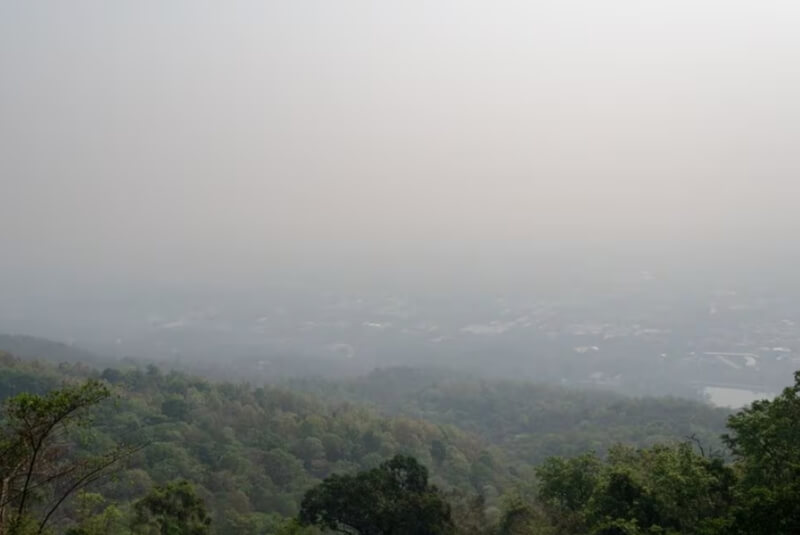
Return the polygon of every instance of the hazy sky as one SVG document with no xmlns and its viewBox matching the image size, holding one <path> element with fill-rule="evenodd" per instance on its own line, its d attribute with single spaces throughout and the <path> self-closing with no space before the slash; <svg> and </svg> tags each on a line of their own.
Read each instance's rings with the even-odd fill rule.
<svg viewBox="0 0 800 535">
<path fill-rule="evenodd" d="M 337 269 L 373 255 L 384 262 L 410 262 L 436 251 L 519 251 L 543 246 L 577 248 L 587 243 L 632 247 L 691 242 L 712 248 L 717 244 L 791 243 L 800 227 L 797 205 L 800 198 L 800 3 L 793 1 L 464 1 L 337 2 L 57 1 L 0 0 L 0 276 L 10 280 L 21 273 L 149 276 L 199 273 L 212 278 L 256 273 L 275 265 L 317 265 L 329 254 Z"/>
</svg>

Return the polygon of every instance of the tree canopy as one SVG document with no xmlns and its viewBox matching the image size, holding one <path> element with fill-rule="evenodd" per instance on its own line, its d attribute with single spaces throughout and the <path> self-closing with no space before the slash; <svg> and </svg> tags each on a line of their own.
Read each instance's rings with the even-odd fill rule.
<svg viewBox="0 0 800 535">
<path fill-rule="evenodd" d="M 5 401 L 2 409 L 0 441 L 0 533 L 7 531 L 12 534 L 27 532 L 42 534 L 55 513 L 70 496 L 103 476 L 108 468 L 122 458 L 131 454 L 137 448 L 121 444 L 94 455 L 81 451 L 73 432 L 89 423 L 89 410 L 110 396 L 109 388 L 95 380 L 89 380 L 82 384 L 54 390 L 44 395 L 21 393 Z"/>
<path fill-rule="evenodd" d="M 691 402 L 666 399 L 634 399 L 504 382 L 449 381 L 419 384 L 421 375 L 384 372 L 361 384 L 329 382 L 317 396 L 294 386 L 256 386 L 212 381 L 152 366 L 125 365 L 100 371 L 81 364 L 47 365 L 0 354 L 0 398 L 5 398 L 0 424 L 1 527 L 3 535 L 52 532 L 79 535 L 162 533 L 317 535 L 322 531 L 379 534 L 432 533 L 474 535 L 535 534 L 671 534 L 726 535 L 798 533 L 799 454 L 800 377 L 776 399 L 756 403 L 730 417 L 726 436 L 709 443 L 719 417 L 731 414 Z M 127 437 L 149 445 L 140 451 Z M 104 478 L 111 467 L 118 467 L 112 478 Z"/>
<path fill-rule="evenodd" d="M 164 486 L 156 486 L 143 498 L 136 502 L 134 506 L 135 516 L 133 523 L 135 533 L 145 535 L 206 535 L 210 533 L 211 518 L 208 513 L 204 502 L 197 494 L 195 488 L 187 481 L 184 480 L 170 483 Z"/>
<path fill-rule="evenodd" d="M 450 507 L 438 489 L 428 483 L 427 469 L 411 457 L 398 455 L 376 468 L 353 475 L 332 475 L 307 492 L 302 502 L 299 517 L 301 524 L 316 525 L 341 533 L 364 535 L 450 535 L 454 530 Z"/>
<path fill-rule="evenodd" d="M 781 535 L 800 532 L 800 370 L 795 373 L 794 385 L 784 389 L 782 393 L 772 400 L 756 401 L 750 406 L 731 416 L 728 422 L 730 433 L 723 437 L 736 458 L 741 480 L 738 490 L 737 506 L 734 513 L 736 526 L 740 533 Z"/>
</svg>

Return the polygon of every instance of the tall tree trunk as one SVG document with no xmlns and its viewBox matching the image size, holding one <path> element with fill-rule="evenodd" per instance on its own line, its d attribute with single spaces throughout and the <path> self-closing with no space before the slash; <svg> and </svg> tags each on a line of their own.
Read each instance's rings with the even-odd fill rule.
<svg viewBox="0 0 800 535">
<path fill-rule="evenodd" d="M 0 535 L 5 535 L 6 531 L 6 504 L 5 502 L 8 496 L 9 488 L 10 477 L 5 477 L 0 484 Z"/>
</svg>

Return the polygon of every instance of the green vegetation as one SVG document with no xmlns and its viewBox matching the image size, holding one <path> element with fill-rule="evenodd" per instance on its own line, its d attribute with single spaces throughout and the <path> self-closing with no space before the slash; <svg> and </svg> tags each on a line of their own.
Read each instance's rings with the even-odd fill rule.
<svg viewBox="0 0 800 535">
<path fill-rule="evenodd" d="M 731 432 L 723 437 L 734 453 L 734 462 L 727 465 L 720 456 L 693 448 L 691 442 L 675 445 L 657 445 L 643 450 L 620 446 L 613 448 L 604 461 L 592 454 L 570 459 L 553 458 L 538 467 L 538 502 L 545 510 L 547 532 L 560 534 L 587 533 L 601 535 L 679 534 L 784 535 L 800 533 L 800 453 L 797 446 L 800 435 L 800 372 L 795 374 L 795 384 L 772 401 L 760 401 L 730 417 L 728 425 Z"/>
<path fill-rule="evenodd" d="M 734 522 L 740 533 L 763 534 L 800 533 L 800 448 L 800 372 L 795 372 L 795 385 L 784 390 L 781 395 L 772 400 L 758 401 L 730 418 L 728 426 L 732 433 L 723 437 L 735 455 L 738 461 L 736 466 L 740 481 L 737 491 L 737 503 L 733 512 Z"/>
<path fill-rule="evenodd" d="M 613 448 L 604 462 L 590 454 L 571 459 L 552 458 L 536 470 L 540 480 L 539 498 L 548 514 L 549 524 L 558 533 L 636 534 L 641 533 L 687 534 L 692 533 L 729 533 L 719 528 L 728 526 L 726 516 L 732 504 L 735 477 L 733 471 L 718 458 L 709 459 L 695 453 L 689 443 L 672 446 L 660 445 L 638 450 L 626 447 Z"/>
<path fill-rule="evenodd" d="M 442 425 L 398 415 L 388 418 L 376 409 L 348 402 L 324 403 L 311 395 L 274 387 L 253 387 L 241 384 L 217 383 L 175 372 L 163 373 L 157 367 L 96 370 L 80 364 L 47 365 L 18 359 L 6 354 L 0 357 L 0 385 L 22 382 L 33 392 L 44 393 L 63 385 L 79 385 L 88 380 L 101 381 L 116 400 L 97 404 L 92 413 L 94 423 L 78 436 L 82 447 L 91 452 L 103 451 L 133 437 L 148 445 L 125 460 L 111 478 L 96 482 L 86 491 L 101 497 L 97 503 L 70 501 L 58 511 L 58 525 L 70 529 L 101 522 L 93 517 L 117 511 L 123 518 L 118 523 L 130 527 L 135 514 L 134 505 L 156 486 L 164 487 L 178 480 L 190 481 L 213 519 L 212 533 L 275 533 L 299 512 L 304 493 L 330 475 L 370 470 L 398 453 L 412 456 L 430 469 L 430 482 L 443 489 L 466 489 L 472 494 L 485 490 L 496 497 L 513 488 L 519 478 L 510 473 L 511 462 L 484 440 L 450 425 Z M 18 396 L 17 388 L 8 388 L 0 396 Z"/>
<path fill-rule="evenodd" d="M 85 350 L 67 344 L 33 336 L 4 334 L 0 333 L 0 350 L 24 359 L 37 359 L 52 363 L 71 362 L 82 362 L 100 365 L 103 361 L 102 357 Z"/>
<path fill-rule="evenodd" d="M 120 443 L 99 452 L 91 448 L 82 448 L 76 431 L 88 425 L 87 411 L 110 395 L 107 387 L 98 381 L 90 379 L 80 386 L 69 386 L 41 395 L 21 393 L 5 401 L 1 418 L 2 430 L 0 436 L 0 533 L 43 533 L 59 507 L 74 493 L 90 485 L 103 476 L 107 469 L 121 459 L 132 454 L 138 448 Z"/>
<path fill-rule="evenodd" d="M 199 497 L 191 484 L 185 480 L 167 484 L 166 486 L 153 488 L 145 497 L 135 503 L 134 507 L 135 515 L 133 526 L 135 532 L 143 534 L 198 535 L 207 535 L 210 531 L 211 518 L 208 514 L 204 501 Z"/>
<path fill-rule="evenodd" d="M 478 380 L 448 372 L 405 368 L 377 370 L 365 377 L 349 381 L 297 380 L 291 383 L 292 389 L 313 392 L 333 402 L 343 400 L 374 405 L 384 412 L 451 425 L 480 436 L 514 458 L 524 462 L 536 464 L 553 455 L 579 455 L 589 450 L 603 454 L 617 443 L 646 446 L 694 437 L 708 448 L 721 451 L 724 446 L 720 438 L 730 411 L 716 408 L 694 401 L 674 398 L 631 398 L 605 391 L 568 389 L 550 385 L 505 381 Z"/>
<path fill-rule="evenodd" d="M 0 533 L 139 534 L 317 534 L 321 533 L 502 535 L 787 534 L 800 532 L 800 455 L 796 446 L 800 437 L 800 377 L 775 400 L 759 402 L 734 415 L 690 402 L 671 399 L 627 399 L 611 394 L 422 374 L 409 370 L 384 370 L 354 382 L 295 381 L 292 388 L 211 382 L 174 371 L 163 373 L 157 366 L 95 369 L 79 364 L 46 365 L 0 353 L 0 395 L 3 399 Z M 720 424 L 728 415 L 728 435 L 709 441 Z"/>
<path fill-rule="evenodd" d="M 302 525 L 317 525 L 333 531 L 347 533 L 399 535 L 445 535 L 453 533 L 454 529 L 449 506 L 437 487 L 428 484 L 428 471 L 412 457 L 398 455 L 376 468 L 354 475 L 331 475 L 320 484 L 307 492 L 302 502 L 299 518 Z"/>
</svg>

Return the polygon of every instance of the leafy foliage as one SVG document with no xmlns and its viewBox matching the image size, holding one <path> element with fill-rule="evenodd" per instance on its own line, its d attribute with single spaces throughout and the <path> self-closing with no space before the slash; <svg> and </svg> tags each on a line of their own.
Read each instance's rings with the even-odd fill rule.
<svg viewBox="0 0 800 535">
<path fill-rule="evenodd" d="M 320 484 L 306 493 L 302 503 L 299 518 L 301 524 L 322 526 L 336 532 L 366 535 L 445 535 L 453 533 L 454 528 L 449 506 L 438 489 L 428 483 L 427 469 L 411 457 L 399 455 L 375 468 L 355 475 L 331 475 Z"/>
<path fill-rule="evenodd" d="M 5 529 L 12 533 L 27 531 L 42 533 L 54 514 L 69 496 L 103 476 L 107 468 L 135 450 L 127 445 L 117 445 L 97 455 L 91 455 L 79 450 L 79 444 L 72 433 L 77 428 L 84 427 L 88 422 L 88 410 L 110 396 L 108 388 L 100 382 L 91 379 L 78 386 L 68 386 L 42 395 L 22 393 L 6 400 L 3 407 L 0 441 L 0 533 Z"/>
<path fill-rule="evenodd" d="M 44 384 L 91 379 L 104 380 L 104 385 L 116 398 L 116 404 L 101 404 L 94 413 L 94 424 L 77 434 L 83 449 L 75 449 L 71 455 L 92 454 L 115 446 L 126 436 L 148 442 L 147 447 L 133 455 L 113 479 L 95 482 L 91 490 L 106 499 L 89 513 L 65 506 L 62 526 L 85 529 L 93 522 L 98 525 L 108 506 L 116 506 L 124 518 L 119 522 L 129 524 L 135 516 L 132 504 L 144 497 L 155 486 L 163 487 L 177 480 L 189 480 L 208 506 L 209 515 L 215 519 L 210 529 L 216 533 L 277 533 L 298 512 L 303 493 L 332 474 L 369 470 L 398 453 L 410 455 L 431 468 L 430 482 L 443 489 L 461 488 L 472 494 L 486 490 L 494 497 L 511 488 L 519 478 L 511 475 L 505 457 L 484 440 L 449 425 L 441 425 L 402 416 L 386 417 L 375 409 L 347 402 L 323 403 L 311 395 L 275 387 L 210 382 L 176 372 L 162 373 L 157 367 L 97 370 L 77 365 L 47 366 L 10 358 L 0 369 L 0 378 L 9 375 L 34 378 Z"/>
<path fill-rule="evenodd" d="M 773 400 L 758 401 L 730 418 L 728 423 L 731 433 L 723 437 L 736 457 L 742 480 L 739 490 L 739 504 L 735 510 L 736 527 L 740 533 L 781 535 L 800 532 L 800 409 L 800 372 L 796 372 L 794 385 L 787 388 Z"/>
<path fill-rule="evenodd" d="M 365 377 L 349 381 L 296 380 L 290 384 L 295 388 L 312 391 L 333 401 L 340 400 L 374 404 L 385 412 L 454 426 L 480 436 L 502 449 L 515 459 L 536 463 L 555 455 L 580 455 L 588 451 L 606 452 L 617 442 L 643 446 L 695 436 L 710 448 L 722 451 L 721 434 L 730 411 L 711 407 L 700 402 L 674 398 L 632 398 L 605 391 L 571 389 L 550 385 L 498 380 L 477 380 L 450 372 L 398 368 L 379 369 Z"/>
<path fill-rule="evenodd" d="M 155 366 L 95 369 L 79 364 L 44 365 L 0 354 L 0 397 L 6 397 L 0 460 L 6 523 L 13 520 L 17 534 L 44 531 L 49 509 L 56 504 L 59 531 L 77 535 L 159 533 L 317 535 L 323 530 L 368 534 L 453 533 L 468 535 L 537 534 L 696 534 L 700 535 L 787 534 L 800 532 L 796 503 L 800 502 L 800 455 L 795 447 L 800 437 L 800 377 L 775 400 L 759 402 L 729 418 L 729 434 L 718 440 L 708 440 L 728 413 L 690 402 L 670 399 L 628 399 L 610 394 L 501 382 L 452 379 L 388 369 L 360 381 L 292 383 L 293 388 L 212 382 L 173 371 L 165 373 Z M 116 453 L 124 451 L 130 435 L 150 445 L 133 453 L 113 478 L 97 479 Z M 37 436 L 42 438 L 22 512 L 18 509 Z M 112 395 L 117 403 L 99 403 Z"/>
<path fill-rule="evenodd" d="M 194 488 L 189 482 L 184 480 L 153 488 L 145 497 L 134 504 L 135 518 L 133 524 L 135 533 L 159 535 L 207 535 L 210 531 L 211 519 L 206 509 L 204 501 L 198 497 Z"/>
<path fill-rule="evenodd" d="M 553 525 L 570 527 L 565 533 L 572 531 L 595 533 L 670 533 L 675 534 L 714 533 L 721 518 L 725 516 L 732 505 L 735 480 L 733 471 L 718 458 L 707 458 L 695 453 L 689 443 L 674 445 L 657 445 L 643 450 L 620 446 L 613 449 L 604 463 L 592 454 L 569 460 L 552 459 L 536 470 L 541 480 L 539 498 L 548 507 Z"/>
</svg>

